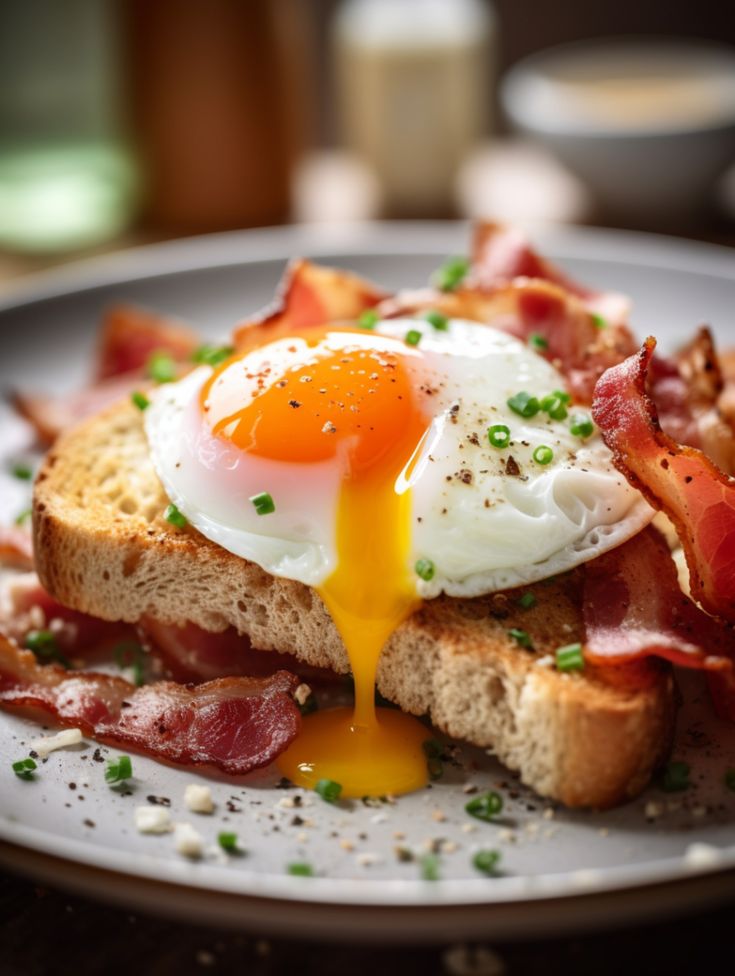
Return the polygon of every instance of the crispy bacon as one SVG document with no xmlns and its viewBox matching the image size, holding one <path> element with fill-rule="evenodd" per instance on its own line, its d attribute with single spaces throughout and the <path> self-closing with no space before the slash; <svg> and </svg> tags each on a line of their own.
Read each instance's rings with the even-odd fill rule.
<svg viewBox="0 0 735 976">
<path fill-rule="evenodd" d="M 675 565 L 665 541 L 655 528 L 649 526 L 625 543 L 586 564 L 583 591 L 583 613 L 585 628 L 585 655 L 592 663 L 618 665 L 654 655 L 687 667 L 715 671 L 731 671 L 735 657 L 735 640 L 732 630 L 698 608 L 680 589 Z"/>
<path fill-rule="evenodd" d="M 520 229 L 486 221 L 479 221 L 474 227 L 471 253 L 472 257 L 471 286 L 484 290 L 493 290 L 519 278 L 542 279 L 553 283 L 580 299 L 588 310 L 601 316 L 612 326 L 623 324 L 628 320 L 630 305 L 628 297 L 618 293 L 594 291 L 573 281 L 550 262 L 540 257 L 532 248 L 526 236 Z"/>
<path fill-rule="evenodd" d="M 30 570 L 33 566 L 33 560 L 32 539 L 29 531 L 21 526 L 0 526 L 0 565 L 23 570 Z"/>
<path fill-rule="evenodd" d="M 189 328 L 175 321 L 131 305 L 118 305 L 108 310 L 104 318 L 98 342 L 95 376 L 97 382 L 125 374 L 143 370 L 152 353 L 159 351 L 167 353 L 175 360 L 181 362 L 189 360 L 200 343 L 198 336 Z"/>
<path fill-rule="evenodd" d="M 646 379 L 656 340 L 648 338 L 639 353 L 607 371 L 598 382 L 593 403 L 593 416 L 607 445 L 613 452 L 616 465 L 630 483 L 642 491 L 651 504 L 665 512 L 674 524 L 685 553 L 689 569 L 692 595 L 710 613 L 735 622 L 735 481 L 727 476 L 699 450 L 679 444 L 661 430 L 655 406 L 646 392 Z"/>
<path fill-rule="evenodd" d="M 240 677 L 219 679 L 191 688 L 171 682 L 159 682 L 137 688 L 120 678 L 91 672 L 69 672 L 55 665 L 38 665 L 32 653 L 21 650 L 0 636 L 0 706 L 41 710 L 63 725 L 79 727 L 85 734 L 120 747 L 131 748 L 174 764 L 212 766 L 228 774 L 243 774 L 270 763 L 295 739 L 302 719 L 292 696 L 299 679 L 283 670 L 266 679 Z"/>
<path fill-rule="evenodd" d="M 297 260 L 290 263 L 281 281 L 276 301 L 261 313 L 236 327 L 232 337 L 238 349 L 245 349 L 309 327 L 338 322 L 357 320 L 362 313 L 385 298 L 386 294 L 364 279 L 347 271 L 321 266 L 305 260 Z"/>
</svg>

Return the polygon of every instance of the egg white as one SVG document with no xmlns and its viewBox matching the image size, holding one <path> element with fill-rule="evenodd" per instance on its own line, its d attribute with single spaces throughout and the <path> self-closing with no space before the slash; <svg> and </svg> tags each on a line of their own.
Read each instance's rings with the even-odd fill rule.
<svg viewBox="0 0 735 976">
<path fill-rule="evenodd" d="M 508 398 L 523 390 L 540 396 L 564 387 L 563 377 L 552 365 L 515 338 L 490 327 L 463 320 L 451 320 L 446 331 L 438 331 L 423 319 L 391 319 L 379 323 L 376 332 L 401 339 L 411 330 L 421 331 L 422 339 L 407 361 L 434 419 L 416 453 L 394 486 L 398 492 L 411 490 L 411 567 L 419 558 L 432 560 L 435 575 L 428 581 L 416 578 L 417 593 L 428 599 L 443 591 L 453 596 L 471 596 L 517 586 L 563 572 L 624 542 L 651 520 L 654 511 L 615 469 L 610 453 L 597 433 L 584 442 L 570 433 L 569 420 L 553 421 L 543 412 L 526 420 L 507 407 Z M 212 371 L 203 366 L 180 381 L 160 387 L 145 414 L 145 425 L 153 463 L 170 499 L 202 534 L 238 556 L 254 561 L 270 573 L 318 586 L 336 569 L 336 522 L 342 473 L 337 459 L 307 465 L 273 461 L 245 454 L 211 433 L 199 407 L 199 393 Z M 502 450 L 489 445 L 487 427 L 503 423 L 511 429 L 511 443 Z M 263 491 L 273 495 L 277 511 L 260 517 L 248 499 Z M 534 449 L 543 443 L 554 451 L 553 461 L 544 467 L 533 460 Z M 510 455 L 520 473 L 508 474 Z"/>
</svg>

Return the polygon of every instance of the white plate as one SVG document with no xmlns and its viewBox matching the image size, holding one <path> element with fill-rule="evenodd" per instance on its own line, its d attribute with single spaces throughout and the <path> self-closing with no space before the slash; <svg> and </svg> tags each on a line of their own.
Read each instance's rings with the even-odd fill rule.
<svg viewBox="0 0 735 976">
<path fill-rule="evenodd" d="M 478 764 L 476 773 L 453 767 L 432 788 L 377 808 L 357 803 L 333 808 L 301 791 L 276 789 L 272 773 L 238 783 L 210 781 L 218 808 L 212 817 L 186 813 L 183 802 L 184 785 L 204 778 L 135 756 L 133 790 L 117 792 L 104 785 L 103 765 L 93 760 L 94 745 L 52 754 L 33 783 L 20 782 L 11 771 L 10 762 L 25 755 L 38 727 L 16 716 L 0 713 L 0 862 L 37 877 L 118 902 L 192 918 L 286 934 L 342 939 L 379 934 L 381 939 L 511 937 L 623 922 L 695 907 L 735 894 L 735 794 L 723 786 L 724 769 L 735 766 L 735 733 L 710 716 L 700 680 L 689 675 L 674 755 L 691 763 L 694 787 L 685 794 L 665 794 L 653 786 L 636 801 L 607 814 L 558 811 L 520 787 L 493 759 L 469 748 L 462 750 L 465 764 Z M 211 337 L 223 336 L 234 322 L 270 299 L 286 258 L 298 253 L 354 269 L 390 288 L 422 284 L 441 258 L 467 250 L 468 228 L 455 224 L 385 224 L 340 230 L 294 229 L 246 232 L 158 245 L 69 268 L 24 283 L 0 305 L 0 385 L 63 390 L 83 381 L 100 312 L 107 304 L 124 298 L 188 319 Z M 635 299 L 634 325 L 639 335 L 656 334 L 670 347 L 703 321 L 712 323 L 721 342 L 735 344 L 735 260 L 730 250 L 628 233 L 569 228 L 535 235 L 541 249 L 586 283 L 627 292 Z M 223 862 L 211 856 L 193 864 L 175 853 L 171 836 L 140 836 L 133 827 L 133 809 L 150 795 L 170 797 L 173 819 L 192 821 L 211 845 L 220 829 L 236 830 L 249 853 Z M 489 826 L 466 816 L 463 783 L 500 787 L 506 799 L 503 821 Z M 442 839 L 441 881 L 420 880 L 418 863 L 398 860 L 396 846 L 422 851 Z M 478 848 L 500 848 L 504 873 L 498 878 L 479 877 L 470 861 Z M 284 871 L 290 861 L 309 861 L 319 874 L 315 879 L 293 878 Z M 685 854 L 694 842 L 710 845 L 711 864 L 696 863 Z M 286 806 L 296 796 L 302 796 L 302 807 Z"/>
</svg>

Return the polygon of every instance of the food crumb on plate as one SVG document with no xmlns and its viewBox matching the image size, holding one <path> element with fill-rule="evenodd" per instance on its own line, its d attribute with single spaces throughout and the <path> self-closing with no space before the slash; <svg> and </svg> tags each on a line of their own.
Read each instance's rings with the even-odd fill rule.
<svg viewBox="0 0 735 976">
<path fill-rule="evenodd" d="M 170 832 L 172 828 L 170 814 L 165 807 L 157 806 L 140 806 L 135 809 L 134 814 L 134 820 L 136 829 L 139 833 L 150 834 L 160 834 Z"/>
<path fill-rule="evenodd" d="M 194 784 L 188 784 L 185 789 L 184 796 L 184 801 L 187 808 L 192 812 L 203 814 L 211 814 L 214 810 L 214 803 L 210 787 L 206 785 Z"/>
<path fill-rule="evenodd" d="M 181 823 L 176 823 L 174 827 L 174 842 L 176 851 L 183 856 L 188 857 L 193 859 L 201 857 L 203 853 L 203 838 L 193 826 L 186 822 Z"/>
<path fill-rule="evenodd" d="M 42 759 L 46 758 L 50 753 L 56 750 L 79 744 L 82 740 L 82 731 L 78 728 L 65 729 L 52 736 L 46 736 L 33 740 L 30 744 L 30 748 Z"/>
</svg>

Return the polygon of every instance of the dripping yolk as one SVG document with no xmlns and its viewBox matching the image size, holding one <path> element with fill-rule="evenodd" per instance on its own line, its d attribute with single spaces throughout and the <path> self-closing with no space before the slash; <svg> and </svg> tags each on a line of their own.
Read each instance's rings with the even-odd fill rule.
<svg viewBox="0 0 735 976">
<path fill-rule="evenodd" d="M 321 778 L 340 782 L 344 797 L 406 792 L 423 786 L 426 780 L 426 763 L 422 747 L 427 731 L 416 719 L 397 711 L 375 708 L 375 677 L 381 651 L 395 629 L 419 605 L 410 564 L 410 491 L 399 494 L 395 485 L 430 423 L 417 400 L 414 364 L 421 354 L 392 337 L 329 329 L 283 340 L 227 362 L 214 373 L 200 395 L 212 431 L 246 453 L 297 465 L 333 460 L 340 465 L 342 484 L 336 518 L 337 566 L 318 589 L 344 641 L 355 682 L 355 707 L 320 711 L 306 718 L 300 735 L 278 761 L 282 770 L 293 782 L 312 788 Z"/>
</svg>

